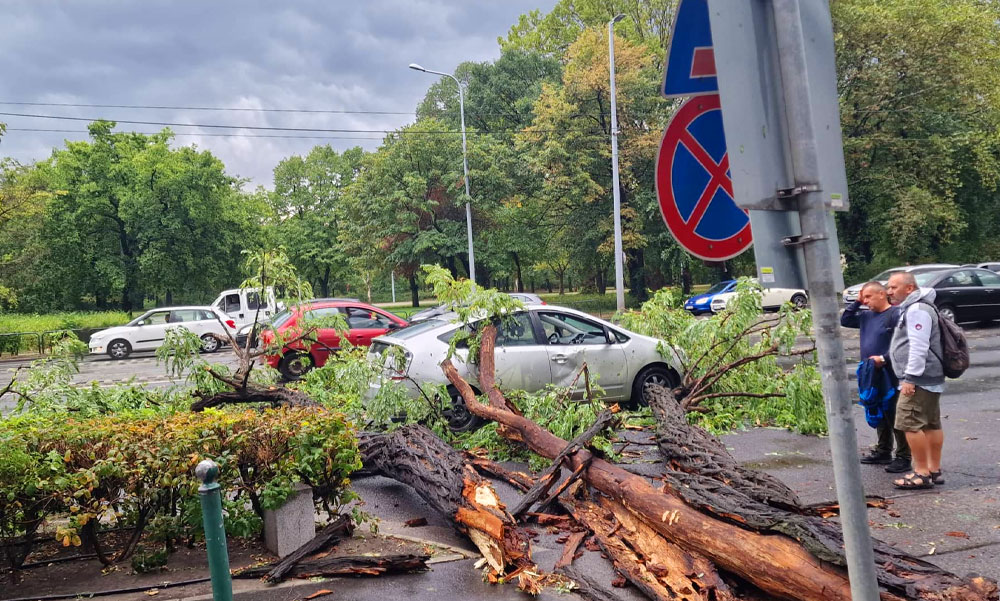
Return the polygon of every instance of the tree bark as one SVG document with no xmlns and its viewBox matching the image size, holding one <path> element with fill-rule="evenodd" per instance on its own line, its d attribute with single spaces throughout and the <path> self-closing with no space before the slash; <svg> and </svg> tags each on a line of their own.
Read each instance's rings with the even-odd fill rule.
<svg viewBox="0 0 1000 601">
<path fill-rule="evenodd" d="M 274 406 L 313 407 L 321 406 L 303 393 L 295 390 L 282 387 L 273 387 L 268 389 L 248 388 L 243 391 L 234 391 L 224 392 L 201 398 L 193 403 L 190 408 L 193 412 L 199 412 L 209 408 L 220 406 L 226 404 L 268 403 Z"/>
<path fill-rule="evenodd" d="M 819 558 L 794 539 L 782 534 L 763 534 L 689 505 L 668 480 L 663 490 L 655 490 L 648 481 L 581 449 L 566 459 L 573 470 L 587 464 L 583 476 L 590 485 L 625 508 L 631 518 L 690 556 L 701 555 L 718 570 L 728 572 L 765 593 L 779 598 L 806 601 L 849 601 L 851 597 L 846 570 L 832 562 Z M 442 363 L 442 368 L 451 383 L 458 389 L 472 414 L 505 425 L 500 433 L 509 439 L 524 443 L 533 452 L 548 458 L 555 458 L 568 443 L 533 422 L 506 409 L 502 394 L 495 388 L 494 363 L 495 326 L 484 327 L 480 348 L 479 381 L 491 404 L 482 404 L 448 359 Z M 879 566 L 883 600 L 897 599 L 958 600 L 981 601 L 998 599 L 996 583 L 979 577 L 960 578 L 914 558 L 907 558 L 905 573 L 894 573 L 894 567 Z M 776 488 L 765 483 L 760 487 L 766 491 Z M 895 557 L 907 557 L 897 551 Z"/>
<path fill-rule="evenodd" d="M 408 425 L 387 434 L 362 434 L 359 439 L 363 465 L 367 469 L 411 486 L 431 508 L 452 521 L 458 531 L 468 536 L 481 552 L 496 575 L 504 575 L 509 569 L 534 568 L 531 558 L 530 540 L 526 532 L 518 526 L 499 499 L 491 484 L 464 461 L 462 454 L 443 442 L 424 426 Z M 530 590 L 538 587 L 522 569 L 521 587 Z"/>
<path fill-rule="evenodd" d="M 398 554 L 382 556 L 357 556 L 325 557 L 307 560 L 297 563 L 288 570 L 287 576 L 301 579 L 319 577 L 346 576 L 376 576 L 395 573 L 408 573 L 428 570 L 426 563 L 431 555 Z M 263 566 L 244 570 L 233 575 L 234 578 L 248 579 L 266 576 L 270 566 Z"/>
<path fill-rule="evenodd" d="M 415 274 L 409 276 L 409 284 L 411 296 L 411 303 L 412 307 L 419 307 L 419 289 L 416 278 Z"/>
</svg>

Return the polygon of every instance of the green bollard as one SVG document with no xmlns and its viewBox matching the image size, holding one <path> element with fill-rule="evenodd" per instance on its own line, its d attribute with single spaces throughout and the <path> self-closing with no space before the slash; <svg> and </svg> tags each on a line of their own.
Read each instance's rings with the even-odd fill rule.
<svg viewBox="0 0 1000 601">
<path fill-rule="evenodd" d="M 227 545 L 222 511 L 221 488 L 216 480 L 219 474 L 219 466 L 213 460 L 202 460 L 196 468 L 196 475 L 203 483 L 199 488 L 207 553 L 214 601 L 232 601 L 233 597 Z"/>
</svg>

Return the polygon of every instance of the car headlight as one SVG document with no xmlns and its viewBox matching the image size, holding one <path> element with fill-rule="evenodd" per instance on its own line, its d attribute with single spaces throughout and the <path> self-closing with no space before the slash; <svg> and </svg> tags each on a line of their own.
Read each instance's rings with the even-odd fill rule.
<svg viewBox="0 0 1000 601">
<path fill-rule="evenodd" d="M 707 298 L 703 298 L 696 301 L 696 304 L 704 304 L 708 302 L 710 300 Z"/>
<path fill-rule="evenodd" d="M 249 335 L 255 324 L 251 323 L 243 326 L 237 330 L 237 335 Z"/>
</svg>

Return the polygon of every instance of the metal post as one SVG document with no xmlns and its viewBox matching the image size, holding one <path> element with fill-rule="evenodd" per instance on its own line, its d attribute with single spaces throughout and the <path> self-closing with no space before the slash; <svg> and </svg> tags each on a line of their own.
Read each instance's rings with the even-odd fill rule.
<svg viewBox="0 0 1000 601">
<path fill-rule="evenodd" d="M 455 80 L 459 92 L 463 158 L 463 163 L 466 198 L 466 212 L 467 230 L 470 280 L 474 283 L 476 282 L 475 263 L 473 243 L 470 183 L 468 169 L 466 138 L 466 132 L 464 116 L 464 96 L 461 84 L 455 77 L 451 78 Z"/>
<path fill-rule="evenodd" d="M 625 16 L 620 14 L 608 22 L 609 56 L 610 90 L 612 166 L 613 188 L 614 250 L 616 299 L 618 312 L 623 312 L 625 308 L 624 292 L 623 251 L 621 216 L 620 190 L 617 137 L 618 135 L 614 47 L 614 24 Z"/>
<path fill-rule="evenodd" d="M 815 336 L 828 424 L 836 490 L 840 506 L 852 598 L 856 601 L 878 601 L 879 593 L 865 499 L 857 450 L 857 441 L 839 324 L 834 275 L 835 264 L 827 246 L 828 237 L 837 233 L 828 229 L 828 210 L 820 188 L 820 167 L 809 99 L 804 41 L 798 0 L 773 0 L 776 36 L 795 185 L 804 191 L 798 196 L 798 207 L 810 300 L 813 312 Z"/>
<path fill-rule="evenodd" d="M 213 460 L 203 460 L 196 468 L 196 475 L 203 483 L 199 488 L 207 553 L 214 601 L 232 601 L 233 597 L 231 576 L 229 568 L 228 552 L 223 517 L 220 486 L 216 480 L 219 474 L 219 466 Z"/>
<path fill-rule="evenodd" d="M 395 288 L 394 271 L 391 271 L 391 284 L 392 298 L 392 302 L 395 303 L 396 301 L 396 292 Z"/>
</svg>

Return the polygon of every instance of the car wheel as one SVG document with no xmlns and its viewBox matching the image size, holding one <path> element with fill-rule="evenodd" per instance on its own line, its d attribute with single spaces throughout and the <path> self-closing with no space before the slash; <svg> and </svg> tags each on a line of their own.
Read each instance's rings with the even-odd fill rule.
<svg viewBox="0 0 1000 601">
<path fill-rule="evenodd" d="M 455 432 L 471 432 L 479 429 L 486 423 L 483 419 L 471 413 L 468 408 L 464 400 L 454 387 L 448 386 L 448 392 L 450 399 L 449 407 L 442 412 L 447 420 L 449 429 Z"/>
<path fill-rule="evenodd" d="M 941 316 L 954 322 L 956 318 L 954 307 L 950 305 L 943 305 L 937 309 Z"/>
<path fill-rule="evenodd" d="M 628 405 L 634 408 L 639 404 L 648 405 L 649 396 L 650 392 L 648 387 L 653 386 L 662 386 L 668 388 L 674 388 L 680 383 L 680 379 L 672 369 L 661 365 L 653 365 L 642 370 L 637 376 L 633 382 L 631 398 Z"/>
<path fill-rule="evenodd" d="M 107 353 L 112 359 L 119 360 L 125 359 L 132 353 L 132 347 L 126 340 L 117 339 L 109 343 L 107 349 Z"/>
<path fill-rule="evenodd" d="M 218 338 L 211 334 L 206 334 L 201 337 L 202 345 L 202 351 L 206 353 L 214 353 L 220 348 L 221 344 Z"/>
<path fill-rule="evenodd" d="M 796 294 L 791 298 L 791 302 L 796 309 L 803 309 L 807 308 L 808 304 L 808 300 L 806 296 L 802 294 Z"/>
<path fill-rule="evenodd" d="M 308 353 L 293 352 L 285 355 L 279 365 L 279 371 L 286 380 L 296 380 L 300 379 L 313 368 L 314 364 L 312 357 Z"/>
</svg>

